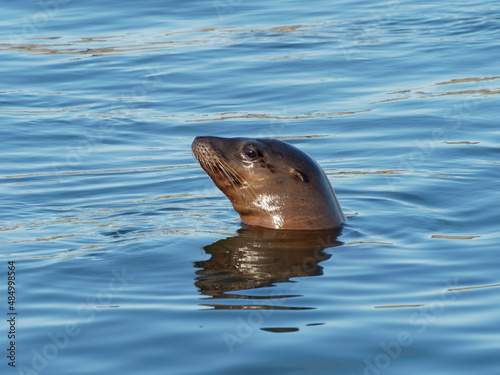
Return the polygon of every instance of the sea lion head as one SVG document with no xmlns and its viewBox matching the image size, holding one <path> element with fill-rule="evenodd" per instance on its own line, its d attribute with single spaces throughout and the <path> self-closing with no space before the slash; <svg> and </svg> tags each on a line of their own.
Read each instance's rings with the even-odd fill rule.
<svg viewBox="0 0 500 375">
<path fill-rule="evenodd" d="M 291 145 L 275 139 L 259 138 L 260 139 L 242 138 L 196 137 L 192 145 L 194 155 L 202 167 L 216 185 L 230 200 L 234 208 L 239 213 L 243 223 L 250 225 L 276 229 L 303 230 L 321 230 L 339 227 L 345 219 L 328 179 L 319 165 L 305 153 Z"/>
</svg>

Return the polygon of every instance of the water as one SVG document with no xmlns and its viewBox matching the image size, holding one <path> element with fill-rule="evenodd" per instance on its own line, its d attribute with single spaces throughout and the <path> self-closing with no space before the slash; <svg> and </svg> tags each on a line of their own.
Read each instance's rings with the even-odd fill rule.
<svg viewBox="0 0 500 375">
<path fill-rule="evenodd" d="M 59 0 L 35 2 L 20 1 L 2 5 L 0 110 L 2 142 L 0 234 L 3 284 L 1 350 L 7 349 L 7 261 L 16 261 L 16 369 L 4 356 L 0 365 L 4 374 L 372 374 L 500 374 L 499 200 L 500 136 L 498 116 L 500 85 L 500 6 L 494 1 L 383 2 L 361 1 L 326 2 L 161 1 L 81 2 Z M 290 142 L 311 155 L 325 168 L 349 221 L 340 236 L 320 242 L 313 238 L 276 238 L 274 234 L 242 229 L 237 215 L 191 156 L 190 144 L 196 135 L 274 137 Z"/>
</svg>

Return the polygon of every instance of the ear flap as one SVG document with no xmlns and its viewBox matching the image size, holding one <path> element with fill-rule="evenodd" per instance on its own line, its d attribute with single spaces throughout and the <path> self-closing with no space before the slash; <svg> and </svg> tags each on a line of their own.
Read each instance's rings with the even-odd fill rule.
<svg viewBox="0 0 500 375">
<path fill-rule="evenodd" d="M 290 174 L 296 179 L 303 182 L 308 183 L 309 181 L 309 180 L 306 174 L 299 170 L 295 168 L 291 168 L 290 170 Z"/>
</svg>

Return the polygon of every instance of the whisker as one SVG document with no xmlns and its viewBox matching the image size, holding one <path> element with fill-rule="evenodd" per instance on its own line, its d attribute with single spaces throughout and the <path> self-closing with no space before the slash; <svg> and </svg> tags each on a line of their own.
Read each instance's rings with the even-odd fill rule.
<svg viewBox="0 0 500 375">
<path fill-rule="evenodd" d="M 196 148 L 193 152 L 195 157 L 203 168 L 210 176 L 218 175 L 227 180 L 231 185 L 236 193 L 242 198 L 244 194 L 248 194 L 254 199 L 257 195 L 253 187 L 245 181 L 246 180 L 241 173 L 236 170 L 225 160 L 220 151 L 217 149 L 208 150 L 204 148 Z"/>
</svg>

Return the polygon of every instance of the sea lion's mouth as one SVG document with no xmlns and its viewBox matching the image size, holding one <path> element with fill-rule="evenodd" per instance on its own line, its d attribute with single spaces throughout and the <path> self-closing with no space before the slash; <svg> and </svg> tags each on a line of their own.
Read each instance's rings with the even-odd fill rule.
<svg viewBox="0 0 500 375">
<path fill-rule="evenodd" d="M 238 188 L 244 185 L 242 177 L 229 164 L 224 157 L 223 152 L 213 145 L 202 141 L 194 142 L 192 148 L 195 158 L 199 161 L 200 165 L 216 184 L 220 185 L 222 181 L 226 181 L 226 185 Z"/>
<path fill-rule="evenodd" d="M 231 185 L 236 186 L 241 186 L 242 182 L 225 166 L 221 163 L 216 163 L 208 162 L 202 159 L 203 160 L 199 160 L 200 164 L 205 171 L 211 176 L 217 174 L 218 179 L 227 179 Z"/>
</svg>

